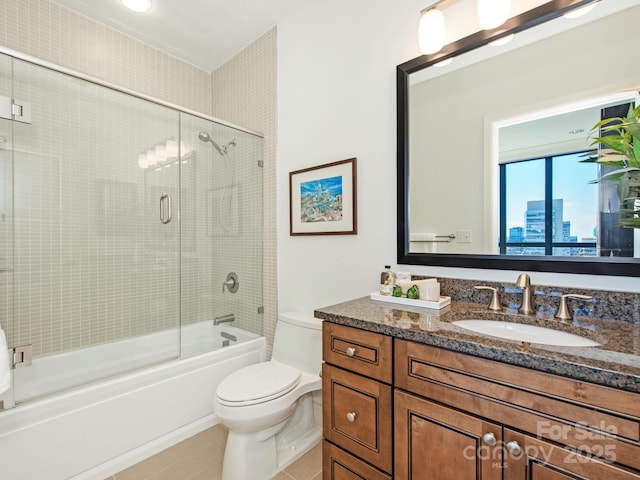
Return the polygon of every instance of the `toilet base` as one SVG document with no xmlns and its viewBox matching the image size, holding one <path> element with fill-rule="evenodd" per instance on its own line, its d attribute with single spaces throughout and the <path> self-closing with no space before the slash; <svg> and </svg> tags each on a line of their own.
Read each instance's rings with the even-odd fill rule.
<svg viewBox="0 0 640 480">
<path fill-rule="evenodd" d="M 292 463 L 313 447 L 321 440 L 322 434 L 321 429 L 313 425 L 313 416 L 307 412 L 312 411 L 311 396 L 309 393 L 298 400 L 298 407 L 293 415 L 279 423 L 258 432 L 248 433 L 240 433 L 230 430 L 228 434 L 223 463 L 222 480 L 267 480 Z"/>
<path fill-rule="evenodd" d="M 313 429 L 307 432 L 304 436 L 300 438 L 293 444 L 285 448 L 279 449 L 277 453 L 278 463 L 278 467 L 276 473 L 284 469 L 293 463 L 319 443 L 322 438 L 322 432 L 320 428 L 314 427 Z"/>
</svg>

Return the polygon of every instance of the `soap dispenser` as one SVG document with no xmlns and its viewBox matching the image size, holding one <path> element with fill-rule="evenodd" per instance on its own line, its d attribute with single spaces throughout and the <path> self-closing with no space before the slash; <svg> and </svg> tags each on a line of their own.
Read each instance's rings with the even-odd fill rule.
<svg viewBox="0 0 640 480">
<path fill-rule="evenodd" d="M 394 283 L 394 275 L 391 269 L 390 265 L 385 265 L 385 270 L 381 272 L 380 277 L 380 294 L 383 295 L 389 296 L 392 294 Z"/>
</svg>

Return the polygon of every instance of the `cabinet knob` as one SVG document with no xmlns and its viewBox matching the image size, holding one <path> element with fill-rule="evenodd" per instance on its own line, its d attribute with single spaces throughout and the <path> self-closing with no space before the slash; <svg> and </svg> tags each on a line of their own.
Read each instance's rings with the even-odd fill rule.
<svg viewBox="0 0 640 480">
<path fill-rule="evenodd" d="M 518 456 L 522 454 L 522 449 L 518 443 L 517 441 L 511 441 L 506 443 L 506 447 L 510 454 L 514 456 Z"/>
<path fill-rule="evenodd" d="M 355 422 L 357 416 L 355 412 L 348 412 L 346 415 L 347 420 L 351 423 Z"/>
<path fill-rule="evenodd" d="M 497 443 L 495 436 L 492 432 L 488 432 L 483 435 L 483 441 L 486 445 L 491 446 L 495 446 Z"/>
<path fill-rule="evenodd" d="M 356 352 L 356 348 L 352 347 L 348 347 L 346 350 L 346 352 L 347 356 L 352 357 L 354 356 Z"/>
</svg>

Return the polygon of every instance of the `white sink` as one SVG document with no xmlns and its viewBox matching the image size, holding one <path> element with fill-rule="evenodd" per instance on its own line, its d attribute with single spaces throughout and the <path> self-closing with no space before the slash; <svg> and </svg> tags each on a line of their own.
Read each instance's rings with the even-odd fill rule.
<svg viewBox="0 0 640 480">
<path fill-rule="evenodd" d="M 584 347 L 598 346 L 600 344 L 592 340 L 578 335 L 539 326 L 509 322 L 486 320 L 461 320 L 452 322 L 452 323 L 462 328 L 486 335 L 507 339 L 546 345 Z"/>
</svg>

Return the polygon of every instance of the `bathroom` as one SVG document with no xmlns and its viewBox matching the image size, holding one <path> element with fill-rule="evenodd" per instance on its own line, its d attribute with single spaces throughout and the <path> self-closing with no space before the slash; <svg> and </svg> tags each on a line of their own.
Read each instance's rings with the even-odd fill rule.
<svg viewBox="0 0 640 480">
<path fill-rule="evenodd" d="M 395 66 L 418 55 L 415 34 L 420 11 L 426 6 L 425 2 L 413 1 L 317 1 L 301 2 L 300 8 L 211 74 L 138 42 L 118 36 L 111 29 L 56 7 L 54 2 L 35 0 L 4 0 L 1 7 L 0 45 L 79 71 L 147 95 L 251 129 L 264 134 L 264 200 L 263 263 L 264 334 L 269 345 L 273 336 L 278 311 L 306 311 L 367 295 L 376 289 L 380 268 L 396 259 L 396 141 Z M 294 237 L 289 235 L 288 172 L 351 157 L 358 157 L 358 235 Z M 640 287 L 635 277 L 545 272 L 530 272 L 532 284 L 639 293 Z M 416 274 L 488 282 L 515 283 L 517 271 L 417 265 L 405 268 Z M 149 70 L 140 75 L 138 66 Z"/>
</svg>

